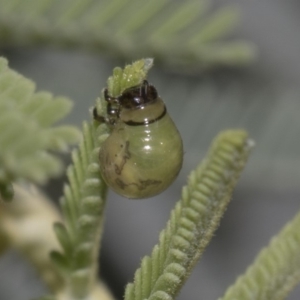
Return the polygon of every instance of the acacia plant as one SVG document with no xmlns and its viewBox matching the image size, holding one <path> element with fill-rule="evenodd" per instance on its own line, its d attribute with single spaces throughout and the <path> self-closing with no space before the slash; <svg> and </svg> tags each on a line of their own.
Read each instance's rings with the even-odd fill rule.
<svg viewBox="0 0 300 300">
<path fill-rule="evenodd" d="M 72 163 L 67 170 L 68 182 L 65 187 L 60 203 L 62 215 L 50 203 L 37 187 L 32 186 L 29 182 L 44 182 L 48 176 L 57 173 L 63 164 L 48 150 L 65 150 L 68 145 L 77 141 L 79 134 L 78 130 L 70 126 L 52 126 L 56 121 L 64 116 L 70 108 L 70 101 L 64 98 L 52 96 L 48 93 L 35 91 L 33 83 L 10 69 L 5 59 L 0 59 L 0 79 L 1 111 L 0 115 L 1 161 L 1 209 L 0 213 L 1 251 L 13 246 L 23 252 L 34 265 L 49 288 L 51 295 L 41 299 L 114 299 L 97 276 L 99 250 L 103 228 L 103 218 L 108 187 L 101 178 L 98 154 L 102 144 L 110 133 L 111 127 L 92 119 L 83 124 L 81 140 L 78 147 L 72 152 Z M 150 255 L 143 258 L 140 267 L 136 272 L 132 283 L 127 284 L 124 300 L 161 299 L 174 299 L 178 293 L 210 241 L 231 198 L 233 189 L 246 162 L 253 144 L 245 131 L 239 129 L 222 131 L 215 139 L 205 158 L 196 169 L 191 172 L 187 184 L 182 190 L 182 194 L 171 213 L 168 221 Z M 298 229 L 300 220 L 298 214 L 271 242 L 269 246 L 262 250 L 253 264 L 220 299 L 283 299 L 291 289 L 299 280 L 299 246 L 300 238 Z M 143 59 L 123 68 L 115 68 L 112 75 L 107 82 L 108 91 L 112 96 L 116 96 L 129 87 L 138 85 L 145 79 L 152 64 L 152 59 Z M 106 112 L 106 102 L 102 93 L 95 103 L 98 112 L 105 116 Z M 53 114 L 53 109 L 61 114 Z"/>
<path fill-rule="evenodd" d="M 108 187 L 100 176 L 99 152 L 102 145 L 113 128 L 92 118 L 84 122 L 81 130 L 69 125 L 58 125 L 72 108 L 72 101 L 64 97 L 57 97 L 48 92 L 36 91 L 35 83 L 9 68 L 6 58 L 0 57 L 0 254 L 11 248 L 15 248 L 27 257 L 49 289 L 49 295 L 39 299 L 58 300 L 112 300 L 113 296 L 98 276 L 98 263 Z M 158 64 L 180 71 L 201 72 L 220 66 L 242 66 L 252 61 L 256 48 L 247 41 L 228 38 L 238 21 L 238 11 L 232 7 L 221 8 L 216 13 L 210 10 L 209 0 L 170 1 L 166 0 L 75 0 L 0 0 L 0 42 L 2 47 L 50 46 L 82 49 L 96 53 L 105 53 L 131 61 L 141 57 L 153 56 Z M 243 169 L 254 143 L 243 129 L 229 129 L 221 132 L 214 140 L 203 161 L 191 172 L 179 198 L 170 214 L 169 219 L 150 255 L 143 258 L 140 267 L 124 291 L 124 300 L 168 300 L 175 299 L 212 237 L 231 199 L 232 192 Z M 253 263 L 224 294 L 219 300 L 283 300 L 300 279 L 300 214 L 297 214 L 259 254 Z M 141 84 L 152 66 L 153 59 L 141 59 L 123 68 L 115 68 L 103 87 L 107 87 L 110 95 L 116 97 L 128 88 Z M 68 182 L 65 186 L 58 210 L 38 186 L 64 171 L 64 165 L 55 152 L 66 152 L 73 144 L 77 145 L 71 154 L 72 162 L 67 171 Z M 98 114 L 105 116 L 107 104 L 102 91 L 95 103 Z"/>
</svg>

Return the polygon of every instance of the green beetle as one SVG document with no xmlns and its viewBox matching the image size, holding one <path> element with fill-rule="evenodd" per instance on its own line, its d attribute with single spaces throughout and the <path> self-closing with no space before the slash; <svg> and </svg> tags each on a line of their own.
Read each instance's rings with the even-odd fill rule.
<svg viewBox="0 0 300 300">
<path fill-rule="evenodd" d="M 183 144 L 179 133 L 175 125 L 167 112 L 165 104 L 159 96 L 154 86 L 144 80 L 141 85 L 130 88 L 126 90 L 118 97 L 111 97 L 108 93 L 107 89 L 104 90 L 104 96 L 107 103 L 107 117 L 99 116 L 95 107 L 93 112 L 94 117 L 97 121 L 107 123 L 111 128 L 111 132 L 108 138 L 103 143 L 99 154 L 102 176 L 106 183 L 117 193 L 128 198 L 137 199 L 152 197 L 164 191 L 174 180 L 177 176 L 182 166 L 183 154 Z"/>
</svg>

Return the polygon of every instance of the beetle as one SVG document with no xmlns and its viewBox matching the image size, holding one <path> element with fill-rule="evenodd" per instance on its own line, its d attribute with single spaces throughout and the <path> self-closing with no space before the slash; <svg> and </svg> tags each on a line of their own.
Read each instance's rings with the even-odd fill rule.
<svg viewBox="0 0 300 300">
<path fill-rule="evenodd" d="M 109 96 L 108 89 L 104 89 L 104 97 L 107 103 L 107 116 L 99 116 L 95 107 L 93 111 L 94 119 L 100 122 L 104 122 L 111 128 L 111 132 L 107 139 L 103 142 L 99 154 L 101 174 L 107 185 L 117 193 L 125 197 L 133 199 L 140 199 L 154 196 L 165 190 L 176 178 L 182 166 L 183 156 L 183 146 L 181 137 L 174 123 L 167 112 L 166 106 L 163 101 L 159 96 L 155 87 L 144 80 L 141 84 L 127 89 L 120 95 L 116 97 Z"/>
</svg>

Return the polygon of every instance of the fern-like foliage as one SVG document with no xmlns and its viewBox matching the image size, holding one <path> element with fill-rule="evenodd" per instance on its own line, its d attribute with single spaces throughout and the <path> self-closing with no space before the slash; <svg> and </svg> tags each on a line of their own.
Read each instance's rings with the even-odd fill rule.
<svg viewBox="0 0 300 300">
<path fill-rule="evenodd" d="M 69 184 L 65 186 L 64 193 L 61 204 L 65 220 L 65 224 L 59 223 L 55 224 L 54 228 L 59 241 L 63 249 L 63 253 L 54 250 L 51 254 L 53 260 L 62 272 L 67 283 L 69 296 L 79 299 L 84 299 L 93 293 L 97 277 L 97 267 L 99 248 L 99 242 L 101 234 L 103 222 L 103 215 L 105 204 L 107 187 L 100 175 L 99 152 L 102 142 L 107 138 L 109 129 L 105 124 L 100 124 L 96 121 L 89 124 L 84 122 L 83 129 L 83 139 L 78 148 L 72 152 L 72 163 L 67 172 Z M 146 76 L 153 63 L 153 59 L 142 59 L 127 66 L 123 69 L 119 68 L 115 68 L 112 75 L 108 80 L 108 88 L 111 95 L 116 96 L 129 87 L 138 85 Z M 96 100 L 96 106 L 98 113 L 105 116 L 106 101 L 102 97 Z"/>
<path fill-rule="evenodd" d="M 56 251 L 51 253 L 52 258 L 62 272 L 69 285 L 69 291 L 72 297 L 79 299 L 83 298 L 91 292 L 95 283 L 97 274 L 97 261 L 99 249 L 99 241 L 101 234 L 106 195 L 106 185 L 101 179 L 98 159 L 99 147 L 104 139 L 107 137 L 105 125 L 101 125 L 84 123 L 83 128 L 83 134 L 84 138 L 80 144 L 79 149 L 74 150 L 72 154 L 73 164 L 68 168 L 67 172 L 69 183 L 64 189 L 64 195 L 61 201 L 61 205 L 65 220 L 65 225 L 60 223 L 55 224 L 54 228 L 59 241 L 65 253 L 61 253 Z"/>
<path fill-rule="evenodd" d="M 7 62 L 4 58 L 0 58 L 0 169 L 0 184 L 3 188 L 2 198 L 9 188 L 10 182 L 16 179 L 21 178 L 39 183 L 43 183 L 51 176 L 56 175 L 62 171 L 62 164 L 59 159 L 46 150 L 56 150 L 63 151 L 67 149 L 69 144 L 77 142 L 79 138 L 79 132 L 74 126 L 59 126 L 53 127 L 53 125 L 67 114 L 70 110 L 72 106 L 72 102 L 68 99 L 63 97 L 53 97 L 50 93 L 44 92 L 35 92 L 35 87 L 34 83 L 9 68 Z M 3 186 L 7 186 L 6 190 Z"/>
<path fill-rule="evenodd" d="M 147 58 L 143 59 L 137 61 L 130 65 L 128 65 L 123 69 L 119 67 L 114 68 L 113 75 L 108 78 L 108 90 L 110 95 L 114 97 L 121 95 L 122 92 L 127 89 L 141 84 L 142 80 L 146 78 L 147 73 L 153 65 L 153 58 Z"/>
<path fill-rule="evenodd" d="M 217 227 L 231 197 L 232 191 L 247 159 L 252 144 L 248 139 L 246 132 L 242 131 L 225 131 L 216 138 L 206 158 L 195 171 L 191 173 L 187 186 L 183 188 L 182 197 L 175 207 L 165 229 L 160 233 L 159 244 L 155 246 L 150 257 L 143 258 L 140 269 L 135 272 L 134 283 L 128 283 L 125 294 L 125 300 L 140 300 L 144 299 L 159 300 L 169 300 L 174 299 L 210 240 L 214 231 Z"/>
<path fill-rule="evenodd" d="M 252 265 L 247 270 L 245 274 L 239 277 L 234 285 L 228 288 L 224 296 L 218 300 L 237 300 L 241 299 L 246 300 L 263 300 L 267 299 L 278 300 L 285 299 L 294 286 L 300 282 L 300 229 L 300 213 L 298 213 L 295 218 L 286 225 L 279 234 L 272 239 L 268 247 L 264 248 L 259 254 Z"/>
<path fill-rule="evenodd" d="M 255 48 L 251 43 L 243 41 L 225 41 L 224 37 L 231 33 L 237 23 L 238 11 L 232 7 L 221 9 L 215 13 L 209 15 L 209 0 L 172 1 L 168 0 L 88 0 L 84 1 L 78 0 L 73 1 L 67 0 L 0 0 L 0 40 L 2 44 L 11 45 L 41 44 L 48 43 L 73 47 L 83 47 L 99 52 L 103 52 L 130 60 L 145 56 L 155 56 L 157 61 L 173 67 L 184 67 L 189 70 L 196 70 L 221 65 L 242 65 L 252 60 L 255 55 Z"/>
</svg>

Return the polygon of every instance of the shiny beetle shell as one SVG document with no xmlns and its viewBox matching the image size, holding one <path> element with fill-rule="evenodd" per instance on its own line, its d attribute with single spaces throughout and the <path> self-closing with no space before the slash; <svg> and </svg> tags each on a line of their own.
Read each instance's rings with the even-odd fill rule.
<svg viewBox="0 0 300 300">
<path fill-rule="evenodd" d="M 165 106 L 162 100 L 158 95 L 156 89 L 145 80 L 140 86 L 127 89 L 118 97 L 112 97 L 108 95 L 107 88 L 104 92 L 107 103 L 107 118 L 98 115 L 94 109 L 94 116 L 97 120 L 108 123 L 111 127 L 111 132 L 108 138 L 103 143 L 99 154 L 102 176 L 106 183 L 117 193 L 128 198 L 146 198 L 154 196 L 165 190 L 174 180 L 177 176 L 182 166 L 183 154 L 183 147 L 180 135 L 174 123 L 168 114 Z"/>
</svg>

